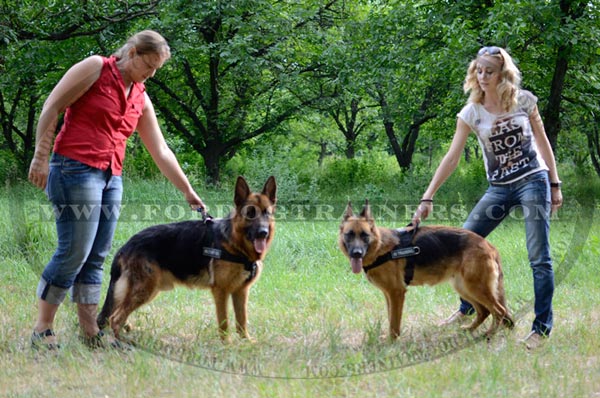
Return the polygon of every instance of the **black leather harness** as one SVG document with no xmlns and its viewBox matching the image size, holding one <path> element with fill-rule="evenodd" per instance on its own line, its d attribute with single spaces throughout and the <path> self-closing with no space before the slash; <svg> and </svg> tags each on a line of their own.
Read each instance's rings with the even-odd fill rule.
<svg viewBox="0 0 600 398">
<path fill-rule="evenodd" d="M 399 239 L 399 243 L 391 249 L 392 250 L 380 256 L 371 264 L 362 267 L 366 275 L 369 271 L 389 261 L 401 258 L 406 258 L 404 281 L 408 287 L 414 276 L 415 264 L 415 259 L 414 257 L 420 254 L 420 247 L 413 245 L 414 237 L 418 229 L 418 225 L 416 225 L 411 232 L 404 229 L 398 229 L 395 232 Z M 409 224 L 410 227 L 413 224 Z"/>
<path fill-rule="evenodd" d="M 203 256 L 210 258 L 223 260 L 229 262 L 241 264 L 244 266 L 244 270 L 250 273 L 246 281 L 248 282 L 255 278 L 258 270 L 258 265 L 256 261 L 251 261 L 246 257 L 232 254 L 223 248 L 221 243 L 225 238 L 221 230 L 214 221 L 213 218 L 205 213 L 202 213 L 203 221 L 207 226 L 207 230 L 208 234 L 207 241 L 211 243 L 211 246 L 203 246 L 202 251 Z"/>
</svg>

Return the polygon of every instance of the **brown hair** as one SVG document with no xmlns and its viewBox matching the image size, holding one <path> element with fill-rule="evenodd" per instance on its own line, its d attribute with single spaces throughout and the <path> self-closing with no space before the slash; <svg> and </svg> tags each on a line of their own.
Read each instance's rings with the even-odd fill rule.
<svg viewBox="0 0 600 398">
<path fill-rule="evenodd" d="M 158 54 L 165 60 L 170 58 L 170 48 L 165 38 L 155 31 L 149 30 L 143 30 L 130 37 L 124 45 L 113 54 L 116 58 L 120 59 L 129 58 L 131 55 L 131 49 L 134 48 L 136 53 L 140 55 L 147 54 Z"/>
</svg>

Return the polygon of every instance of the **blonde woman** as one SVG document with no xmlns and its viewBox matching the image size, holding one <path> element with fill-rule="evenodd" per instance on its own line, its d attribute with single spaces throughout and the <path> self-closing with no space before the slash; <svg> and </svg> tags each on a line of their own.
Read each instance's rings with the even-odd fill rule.
<svg viewBox="0 0 600 398">
<path fill-rule="evenodd" d="M 192 208 L 204 207 L 203 203 L 192 187 L 162 135 L 151 100 L 145 90 L 144 82 L 156 72 L 170 56 L 169 46 L 161 34 L 146 29 L 134 35 L 111 57 L 93 55 L 72 66 L 53 89 L 43 106 L 37 126 L 35 152 L 29 169 L 29 180 L 38 187 L 45 190 L 55 210 L 58 242 L 56 251 L 44 270 L 37 289 L 38 303 L 38 316 L 31 339 L 32 347 L 59 348 L 52 326 L 58 309 L 70 289 L 72 301 L 76 302 L 83 340 L 91 346 L 103 345 L 106 338 L 95 323 L 103 272 L 103 262 L 109 252 L 119 213 L 123 188 L 121 176 L 127 138 L 137 131 L 159 169 L 182 194 Z M 59 116 L 64 112 L 64 122 L 55 140 L 55 132 Z"/>
<path fill-rule="evenodd" d="M 533 277 L 535 303 L 534 308 L 535 316 L 531 331 L 523 341 L 529 350 L 539 346 L 550 333 L 553 325 L 552 301 L 554 289 L 554 278 L 549 241 L 550 214 L 562 205 L 561 185 L 553 152 L 546 135 L 537 105 L 537 98 L 531 93 L 520 88 L 521 74 L 510 56 L 504 49 L 493 46 L 481 48 L 469 66 L 464 86 L 465 92 L 470 94 L 468 102 L 458 114 L 455 134 L 448 152 L 442 160 L 425 192 L 413 218 L 413 222 L 419 222 L 433 212 L 433 199 L 436 192 L 457 167 L 468 136 L 473 131 L 476 135 L 482 150 L 489 187 L 471 212 L 463 226 L 486 238 L 515 207 L 523 208 L 528 255 Z M 440 324 L 446 325 L 460 321 L 475 311 L 469 303 L 462 299 L 460 308 Z"/>
</svg>

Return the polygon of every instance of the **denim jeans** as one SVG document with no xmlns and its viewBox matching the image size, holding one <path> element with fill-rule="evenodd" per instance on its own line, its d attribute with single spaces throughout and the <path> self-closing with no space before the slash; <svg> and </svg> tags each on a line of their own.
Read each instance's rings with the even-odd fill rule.
<svg viewBox="0 0 600 398">
<path fill-rule="evenodd" d="M 522 215 L 525 225 L 527 250 L 529 263 L 533 273 L 534 297 L 534 308 L 535 318 L 531 330 L 543 335 L 550 335 L 553 323 L 552 301 L 554 290 L 554 274 L 550 252 L 549 237 L 550 225 L 549 221 L 551 204 L 550 191 L 547 172 L 543 171 L 525 177 L 517 182 L 505 185 L 490 185 L 484 195 L 479 201 L 469 215 L 463 227 L 486 238 L 514 208 L 522 207 Z M 461 299 L 460 311 L 465 314 L 473 311 L 472 305 Z"/>
<path fill-rule="evenodd" d="M 88 166 L 80 162 L 54 153 L 51 160 L 47 188 L 47 193 L 55 214 L 58 243 L 56 251 L 44 270 L 37 289 L 38 297 L 52 304 L 61 304 L 70 288 L 72 300 L 77 303 L 86 304 L 98 304 L 100 297 L 100 290 L 103 277 L 103 263 L 110 250 L 120 210 L 122 195 L 122 180 L 120 176 L 113 176 L 110 168 L 105 171 Z"/>
</svg>

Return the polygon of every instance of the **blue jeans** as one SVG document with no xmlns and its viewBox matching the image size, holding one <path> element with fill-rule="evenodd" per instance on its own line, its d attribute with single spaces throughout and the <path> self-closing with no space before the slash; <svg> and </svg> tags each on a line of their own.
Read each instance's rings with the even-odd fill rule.
<svg viewBox="0 0 600 398">
<path fill-rule="evenodd" d="M 486 192 L 473 209 L 465 222 L 463 227 L 486 238 L 510 212 L 513 208 L 522 207 L 522 217 L 525 223 L 526 241 L 529 263 L 533 273 L 534 295 L 534 308 L 535 318 L 531 330 L 543 335 L 550 335 L 553 323 L 552 301 L 554 290 L 554 275 L 551 258 L 549 240 L 550 224 L 549 220 L 551 207 L 550 190 L 547 172 L 543 171 L 525 177 L 517 182 L 505 185 L 490 185 Z M 464 314 L 472 312 L 473 308 L 469 303 L 461 299 L 460 311 Z"/>
<path fill-rule="evenodd" d="M 51 160 L 47 188 L 47 193 L 55 214 L 58 243 L 56 251 L 44 270 L 37 289 L 37 297 L 52 304 L 61 304 L 70 288 L 73 302 L 84 304 L 98 304 L 100 297 L 103 274 L 103 263 L 110 250 L 120 210 L 122 195 L 122 180 L 120 176 L 113 176 L 110 168 L 105 171 L 88 166 L 80 162 L 54 153 Z"/>
</svg>

